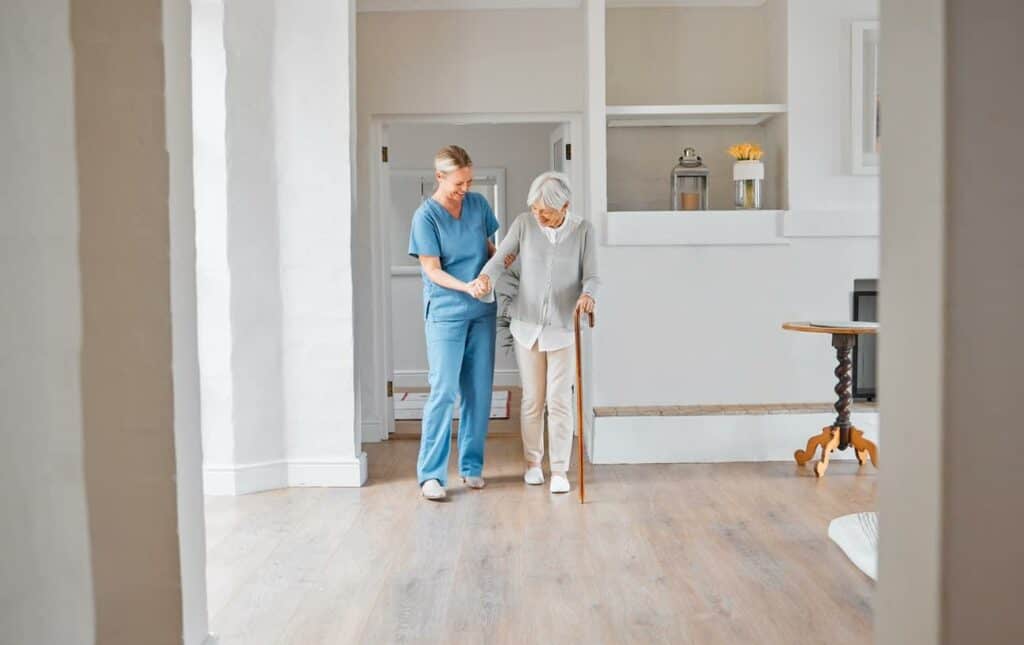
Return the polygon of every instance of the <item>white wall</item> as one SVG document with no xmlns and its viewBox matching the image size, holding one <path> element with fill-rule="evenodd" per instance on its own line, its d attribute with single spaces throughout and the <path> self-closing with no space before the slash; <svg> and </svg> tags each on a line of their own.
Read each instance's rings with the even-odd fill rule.
<svg viewBox="0 0 1024 645">
<path fill-rule="evenodd" d="M 323 1 L 295 4 L 268 0 L 251 2 L 206 0 L 196 5 L 196 155 L 200 334 L 207 492 L 238 493 L 290 485 L 360 485 L 365 479 L 365 458 L 360 450 L 352 295 L 351 215 L 354 205 L 354 4 Z"/>
<path fill-rule="evenodd" d="M 832 399 L 834 352 L 826 340 L 781 331 L 780 325 L 787 320 L 815 318 L 850 318 L 853 279 L 878 277 L 878 238 L 869 237 L 789 237 L 787 245 L 767 247 L 602 247 L 599 266 L 605 283 L 598 304 L 600 313 L 594 339 L 594 405 L 631 405 L 823 401 Z M 820 155 L 840 158 L 842 81 L 822 78 L 814 64 L 830 60 L 829 74 L 841 74 L 842 55 L 836 41 L 847 17 L 835 3 L 825 3 L 834 10 L 826 11 L 812 3 L 790 2 L 786 45 L 771 45 L 771 51 L 788 53 L 789 78 L 773 80 L 772 87 L 788 84 L 788 149 L 790 180 L 790 206 L 816 209 L 807 216 L 817 217 L 825 207 L 847 210 L 869 208 L 861 193 L 877 191 L 877 178 L 835 177 L 837 184 L 859 187 L 828 201 L 808 196 L 808 168 L 820 162 Z M 768 23 L 781 21 L 788 12 L 781 6 L 769 6 L 764 18 Z M 765 89 L 765 100 L 781 100 Z M 609 176 L 609 185 L 619 180 Z"/>
<path fill-rule="evenodd" d="M 595 335 L 595 352 L 598 362 L 595 374 L 595 406 L 829 401 L 832 397 L 834 353 L 826 338 L 781 331 L 781 323 L 791 320 L 850 318 L 853 279 L 877 277 L 877 239 L 792 239 L 787 246 L 757 247 L 603 247 L 600 270 L 604 284 L 598 300 L 600 313 Z"/>
<path fill-rule="evenodd" d="M 358 192 L 359 198 L 354 233 L 354 260 L 359 274 L 374 278 L 356 283 L 358 346 L 380 348 L 376 331 L 385 327 L 373 302 L 373 292 L 383 290 L 381 270 L 371 264 L 370 169 L 369 131 L 373 116 L 404 114 L 547 112 L 583 112 L 585 77 L 583 11 L 579 9 L 523 10 L 360 13 L 358 17 L 358 107 L 359 123 Z M 361 358 L 358 369 L 366 385 L 361 390 L 361 404 L 366 413 L 365 423 L 378 424 L 383 420 L 372 416 L 384 412 L 374 401 L 387 378 L 374 370 L 374 354 L 368 351 Z"/>
<path fill-rule="evenodd" d="M 476 167 L 505 168 L 507 182 L 504 209 L 506 219 L 503 225 L 507 227 L 519 213 L 526 211 L 526 197 L 530 184 L 536 175 L 550 169 L 549 136 L 557 126 L 553 124 L 477 125 L 460 126 L 433 124 L 395 124 L 388 128 L 389 166 L 394 169 L 431 169 L 434 152 L 444 145 L 455 143 L 464 147 L 470 152 Z M 428 368 L 422 318 L 422 281 L 419 275 L 394 277 L 392 284 L 392 340 L 394 370 L 409 383 L 414 378 L 424 384 Z M 513 354 L 499 347 L 496 351 L 495 375 L 505 382 L 515 382 L 516 364 Z"/>
<path fill-rule="evenodd" d="M 0 234 L 0 290 L 5 308 L 0 320 L 0 484 L 5 492 L 0 503 L 0 632 L 7 643 L 93 643 L 95 624 L 84 475 L 79 353 L 81 349 L 81 304 L 79 288 L 77 178 L 75 150 L 72 53 L 69 35 L 69 8 L 67 0 L 16 0 L 0 5 L 0 108 L 5 117 L 0 124 L 0 191 L 4 196 Z"/>
<path fill-rule="evenodd" d="M 789 207 L 796 211 L 862 211 L 877 212 L 879 199 L 878 177 L 851 176 L 849 159 L 850 87 L 850 25 L 854 20 L 878 19 L 878 0 L 789 0 L 788 16 L 789 34 L 788 42 L 789 78 L 788 114 L 789 134 Z"/>
</svg>

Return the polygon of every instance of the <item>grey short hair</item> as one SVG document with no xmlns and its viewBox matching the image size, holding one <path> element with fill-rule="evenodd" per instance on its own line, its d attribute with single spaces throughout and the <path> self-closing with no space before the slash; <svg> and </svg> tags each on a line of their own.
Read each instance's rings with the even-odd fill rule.
<svg viewBox="0 0 1024 645">
<path fill-rule="evenodd" d="M 569 178 L 565 173 L 550 171 L 541 174 L 533 180 L 528 193 L 527 206 L 531 207 L 538 203 L 545 208 L 560 209 L 571 201 L 572 193 Z"/>
</svg>

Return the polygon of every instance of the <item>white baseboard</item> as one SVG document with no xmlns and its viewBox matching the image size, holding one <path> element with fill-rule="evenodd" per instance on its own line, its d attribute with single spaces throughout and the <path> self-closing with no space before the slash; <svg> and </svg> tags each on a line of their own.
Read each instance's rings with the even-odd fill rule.
<svg viewBox="0 0 1024 645">
<path fill-rule="evenodd" d="M 365 452 L 352 459 L 330 460 L 298 459 L 235 465 L 204 465 L 204 494 L 209 495 L 240 495 L 289 487 L 359 487 L 365 484 L 368 472 Z"/>
<path fill-rule="evenodd" d="M 598 417 L 594 419 L 594 427 L 588 452 L 592 464 L 699 463 L 772 461 L 791 461 L 795 450 L 804 448 L 808 438 L 833 422 L 834 413 L 809 414 L 771 414 L 767 415 Z M 864 432 L 866 437 L 878 443 L 878 412 L 853 413 L 853 423 Z M 856 458 L 851 449 L 833 453 L 833 460 L 851 460 Z"/>
<path fill-rule="evenodd" d="M 269 461 L 246 464 L 226 464 L 204 465 L 204 495 L 237 495 L 288 487 L 288 475 L 286 461 Z"/>
<path fill-rule="evenodd" d="M 411 387 L 428 387 L 428 370 L 395 370 L 393 375 L 394 379 L 394 388 L 401 389 Z M 494 371 L 494 387 L 516 387 L 520 386 L 520 382 L 518 370 L 514 369 L 500 369 Z"/>
<path fill-rule="evenodd" d="M 365 452 L 361 452 L 358 456 L 350 460 L 288 460 L 288 481 L 290 487 L 361 487 L 367 482 L 367 457 Z"/>
</svg>

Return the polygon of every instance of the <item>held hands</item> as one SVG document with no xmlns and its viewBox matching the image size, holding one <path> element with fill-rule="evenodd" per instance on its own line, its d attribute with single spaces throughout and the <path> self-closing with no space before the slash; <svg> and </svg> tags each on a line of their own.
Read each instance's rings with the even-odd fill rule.
<svg viewBox="0 0 1024 645">
<path fill-rule="evenodd" d="M 479 277 L 466 285 L 466 292 L 474 298 L 479 299 L 490 293 L 492 288 L 489 276 L 485 275 L 480 275 Z"/>
<path fill-rule="evenodd" d="M 592 314 L 595 308 L 595 302 L 593 298 L 586 294 L 581 295 L 576 304 L 576 310 L 583 313 Z"/>
</svg>

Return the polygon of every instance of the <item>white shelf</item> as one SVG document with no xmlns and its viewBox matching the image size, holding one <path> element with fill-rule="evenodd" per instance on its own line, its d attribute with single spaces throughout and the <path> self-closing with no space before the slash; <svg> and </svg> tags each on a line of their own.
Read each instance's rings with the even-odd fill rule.
<svg viewBox="0 0 1024 645">
<path fill-rule="evenodd" d="M 790 242 L 783 236 L 782 225 L 784 210 L 736 210 L 710 211 L 616 211 L 607 213 L 606 244 L 610 246 L 718 246 L 785 245 Z"/>
<path fill-rule="evenodd" d="M 652 105 L 606 106 L 607 127 L 655 127 L 678 126 L 753 126 L 760 125 L 775 116 L 786 112 L 786 106 L 782 104 L 723 104 L 719 105 Z"/>
</svg>

